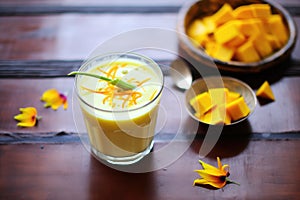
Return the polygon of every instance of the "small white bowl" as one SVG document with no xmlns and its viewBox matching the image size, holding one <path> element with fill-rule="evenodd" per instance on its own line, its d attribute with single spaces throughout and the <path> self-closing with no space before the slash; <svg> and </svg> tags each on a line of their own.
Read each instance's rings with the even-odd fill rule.
<svg viewBox="0 0 300 200">
<path fill-rule="evenodd" d="M 251 88 L 250 86 L 243 82 L 237 79 L 229 77 L 225 77 L 211 76 L 212 77 L 200 78 L 198 79 L 193 82 L 191 87 L 185 92 L 185 104 L 187 111 L 192 118 L 202 123 L 207 124 L 207 123 L 201 121 L 194 115 L 195 113 L 194 109 L 191 106 L 189 102 L 193 98 L 199 94 L 200 94 L 209 90 L 207 89 L 216 88 L 222 88 L 224 87 L 229 89 L 229 91 L 237 92 L 243 96 L 246 103 L 250 110 L 250 113 L 245 117 L 233 122 L 225 126 L 232 125 L 233 125 L 241 122 L 247 119 L 254 111 L 257 104 L 257 99 L 255 93 Z"/>
</svg>

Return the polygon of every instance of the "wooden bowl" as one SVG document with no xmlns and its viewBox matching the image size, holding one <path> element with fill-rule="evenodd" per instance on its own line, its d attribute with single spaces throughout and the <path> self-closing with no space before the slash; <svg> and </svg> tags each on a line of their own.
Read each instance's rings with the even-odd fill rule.
<svg viewBox="0 0 300 200">
<path fill-rule="evenodd" d="M 210 76 L 210 77 L 195 79 L 197 80 L 193 81 L 192 85 L 185 93 L 185 106 L 188 113 L 192 118 L 201 123 L 206 124 L 206 123 L 201 121 L 194 115 L 195 113 L 194 109 L 192 107 L 189 102 L 193 98 L 199 94 L 200 94 L 209 90 L 207 89 L 214 88 L 224 88 L 224 87 L 229 89 L 229 91 L 236 92 L 240 94 L 244 97 L 245 102 L 250 110 L 250 113 L 245 117 L 231 123 L 232 124 L 224 125 L 227 126 L 234 125 L 239 123 L 247 119 L 254 111 L 256 107 L 257 103 L 257 99 L 254 91 L 245 83 L 237 79 L 230 77 L 226 77 Z"/>
<path fill-rule="evenodd" d="M 184 5 L 179 12 L 177 28 L 178 28 L 179 47 L 179 51 L 183 56 L 187 58 L 205 65 L 211 67 L 216 67 L 221 70 L 226 71 L 232 72 L 255 73 L 260 72 L 265 69 L 278 65 L 284 61 L 289 58 L 295 45 L 297 37 L 297 32 L 295 23 L 292 18 L 290 14 L 279 4 L 274 1 L 270 0 L 202 0 L 191 3 Z M 228 3 L 234 8 L 238 7 L 242 5 L 246 5 L 256 3 L 262 3 L 271 5 L 271 10 L 273 14 L 280 14 L 288 30 L 289 38 L 286 44 L 279 50 L 267 57 L 257 62 L 249 62 L 249 63 L 234 61 L 225 62 L 214 58 L 205 53 L 205 51 L 199 48 L 195 47 L 186 33 L 187 28 L 194 19 L 212 15 L 214 13 L 221 8 L 224 3 Z"/>
</svg>

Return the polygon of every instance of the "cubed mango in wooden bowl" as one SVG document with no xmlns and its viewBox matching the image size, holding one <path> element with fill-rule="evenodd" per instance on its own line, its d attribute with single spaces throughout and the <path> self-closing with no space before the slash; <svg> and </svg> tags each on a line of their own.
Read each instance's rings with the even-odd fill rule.
<svg viewBox="0 0 300 200">
<path fill-rule="evenodd" d="M 277 2 L 270 0 L 201 0 L 186 5 L 180 10 L 178 24 L 179 48 L 182 54 L 211 67 L 217 67 L 224 71 L 252 73 L 259 72 L 263 70 L 279 64 L 289 58 L 296 42 L 297 34 L 296 26 L 290 14 Z"/>
</svg>

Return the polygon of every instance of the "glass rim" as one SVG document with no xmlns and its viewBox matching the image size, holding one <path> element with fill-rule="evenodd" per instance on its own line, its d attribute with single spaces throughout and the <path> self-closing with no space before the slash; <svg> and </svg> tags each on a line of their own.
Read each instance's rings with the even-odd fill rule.
<svg viewBox="0 0 300 200">
<path fill-rule="evenodd" d="M 147 61 L 157 67 L 158 70 L 161 77 L 161 85 L 159 91 L 152 100 L 140 106 L 134 108 L 130 108 L 125 110 L 114 110 L 102 109 L 98 107 L 92 105 L 82 98 L 80 94 L 79 95 L 78 84 L 78 77 L 82 75 L 75 75 L 75 84 L 74 82 L 75 88 L 75 93 L 79 100 L 89 107 L 98 111 L 110 113 L 123 113 L 135 111 L 140 109 L 146 107 L 152 103 L 159 97 L 162 92 L 164 85 L 164 77 L 161 69 L 157 63 L 152 59 L 146 56 L 139 54 L 131 52 L 123 52 L 125 53 L 119 52 L 113 52 L 115 53 L 110 53 L 98 55 L 92 58 L 89 58 L 83 62 L 83 63 L 78 70 L 82 72 L 85 67 L 90 63 L 98 59 L 101 59 L 106 58 L 110 56 L 118 58 L 122 58 L 124 56 L 131 56 L 135 57 L 140 58 Z"/>
</svg>

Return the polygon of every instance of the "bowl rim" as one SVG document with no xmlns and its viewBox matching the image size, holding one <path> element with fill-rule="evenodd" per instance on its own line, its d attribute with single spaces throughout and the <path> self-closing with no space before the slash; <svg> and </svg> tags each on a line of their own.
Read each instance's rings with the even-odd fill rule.
<svg viewBox="0 0 300 200">
<path fill-rule="evenodd" d="M 257 106 L 258 101 L 255 93 L 253 89 L 246 83 L 236 78 L 235 78 L 228 76 L 220 76 L 222 77 L 216 76 L 211 76 L 207 77 L 199 78 L 195 80 L 194 80 L 190 88 L 185 91 L 184 94 L 185 107 L 187 112 L 188 112 L 189 116 L 200 123 L 213 126 L 220 126 L 218 125 L 225 126 L 230 126 L 235 125 L 243 121 L 248 119 L 255 111 Z M 254 107 L 253 108 L 247 116 L 240 119 L 229 124 L 211 124 L 201 121 L 193 115 L 195 114 L 191 112 L 191 108 L 192 109 L 189 103 L 189 100 L 191 99 L 187 99 L 187 95 L 192 89 L 194 85 L 199 84 L 200 81 L 206 81 L 203 79 L 217 79 L 221 78 L 223 82 L 223 86 L 225 81 L 233 81 L 241 85 L 246 88 L 250 93 L 253 98 L 254 102 L 253 103 Z M 195 91 L 194 93 L 196 95 L 197 95 Z"/>
<path fill-rule="evenodd" d="M 248 63 L 236 61 L 222 61 L 218 59 L 212 57 L 207 54 L 202 50 L 193 45 L 192 40 L 186 33 L 185 22 L 186 16 L 192 7 L 193 6 L 202 1 L 210 1 L 208 0 L 198 0 L 194 1 L 190 1 L 184 4 L 180 9 L 178 13 L 177 22 L 177 29 L 179 41 L 179 45 L 182 44 L 186 45 L 188 49 L 191 53 L 204 59 L 208 62 L 212 62 L 216 65 L 220 64 L 224 66 L 230 68 L 234 67 L 241 72 L 247 72 L 247 69 L 256 69 L 253 71 L 260 71 L 261 66 L 265 64 L 269 63 L 275 60 L 277 60 L 287 52 L 290 54 L 292 50 L 295 46 L 297 39 L 297 33 L 298 35 L 297 27 L 294 20 L 287 10 L 279 3 L 274 1 L 268 0 L 259 0 L 263 3 L 267 3 L 272 7 L 280 11 L 282 16 L 283 16 L 288 28 L 289 32 L 289 38 L 285 45 L 282 48 L 271 55 L 259 61 L 255 62 L 248 62 Z M 245 6 L 248 2 L 245 0 Z M 269 68 L 270 66 L 264 67 Z M 248 3 L 251 4 L 251 2 Z"/>
</svg>

